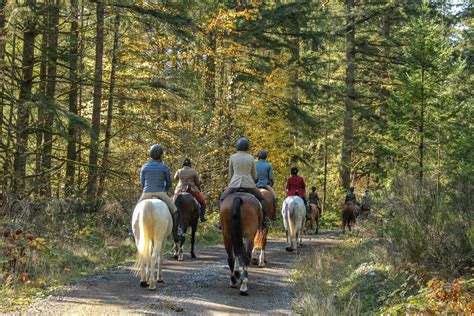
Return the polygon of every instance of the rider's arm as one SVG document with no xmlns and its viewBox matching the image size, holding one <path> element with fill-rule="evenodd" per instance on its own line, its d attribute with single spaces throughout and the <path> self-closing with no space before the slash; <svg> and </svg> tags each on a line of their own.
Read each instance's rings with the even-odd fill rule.
<svg viewBox="0 0 474 316">
<path fill-rule="evenodd" d="M 232 158 L 233 157 L 229 158 L 229 178 L 232 179 L 234 171 L 233 170 Z"/>
<path fill-rule="evenodd" d="M 269 168 L 269 173 L 268 177 L 270 182 L 271 182 L 271 186 L 275 185 L 274 184 L 274 179 L 273 172 L 271 164 Z"/>
<path fill-rule="evenodd" d="M 252 178 L 255 180 L 259 179 L 258 178 L 256 172 L 256 164 L 254 160 L 253 162 L 251 172 Z"/>
<path fill-rule="evenodd" d="M 144 167 L 143 165 L 140 171 L 140 180 L 142 187 L 143 189 L 145 185 L 145 174 Z"/>
<path fill-rule="evenodd" d="M 166 184 L 165 184 L 166 186 L 165 187 L 167 192 L 169 190 L 172 184 L 171 173 L 170 168 L 168 167 L 165 172 L 165 180 Z"/>
<path fill-rule="evenodd" d="M 198 177 L 197 171 L 194 176 L 194 182 L 200 191 L 201 191 L 200 182 L 199 175 Z"/>
</svg>

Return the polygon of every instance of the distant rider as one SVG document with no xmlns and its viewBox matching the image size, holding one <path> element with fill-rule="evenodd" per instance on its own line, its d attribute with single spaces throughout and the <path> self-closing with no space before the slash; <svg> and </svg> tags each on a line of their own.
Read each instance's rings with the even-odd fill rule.
<svg viewBox="0 0 474 316">
<path fill-rule="evenodd" d="M 354 187 L 350 187 L 350 189 L 345 198 L 345 204 L 350 205 L 356 205 L 356 196 L 354 192 L 355 188 Z"/>
<path fill-rule="evenodd" d="M 175 181 L 179 181 L 175 189 L 175 194 L 182 192 L 187 192 L 191 194 L 198 201 L 200 205 L 200 218 L 201 222 L 206 222 L 205 212 L 206 208 L 205 200 L 201 192 L 199 176 L 194 168 L 192 168 L 191 160 L 187 158 L 183 161 L 183 167 L 176 172 L 174 178 Z"/>
<path fill-rule="evenodd" d="M 256 163 L 256 167 L 257 179 L 256 184 L 257 188 L 263 188 L 269 191 L 272 195 L 275 208 L 277 204 L 276 200 L 276 196 L 275 192 L 273 188 L 274 183 L 274 179 L 272 165 L 266 161 L 268 154 L 266 150 L 261 150 L 258 154 L 258 159 L 259 159 Z M 275 220 L 276 212 L 274 212 L 273 220 Z"/>
<path fill-rule="evenodd" d="M 291 175 L 287 180 L 286 187 L 287 196 L 293 196 L 297 195 L 302 198 L 306 207 L 307 212 L 309 212 L 309 208 L 305 197 L 305 186 L 306 188 L 305 182 L 303 177 L 299 176 L 298 175 L 298 170 L 296 167 L 292 167 L 290 171 Z"/>
<path fill-rule="evenodd" d="M 312 191 L 309 195 L 309 203 L 315 204 L 318 210 L 319 216 L 321 215 L 321 211 L 320 200 L 315 186 L 314 185 L 311 189 Z"/>
</svg>

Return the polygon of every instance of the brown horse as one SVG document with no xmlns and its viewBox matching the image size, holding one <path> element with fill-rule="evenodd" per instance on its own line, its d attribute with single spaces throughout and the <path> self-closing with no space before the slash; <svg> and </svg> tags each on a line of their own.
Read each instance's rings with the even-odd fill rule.
<svg viewBox="0 0 474 316">
<path fill-rule="evenodd" d="M 174 258 L 183 261 L 184 257 L 183 245 L 185 241 L 185 235 L 189 226 L 191 226 L 191 257 L 196 258 L 194 251 L 195 235 L 198 223 L 199 213 L 199 205 L 192 195 L 188 193 L 183 192 L 177 194 L 174 200 L 177 210 L 174 215 L 173 231 L 174 245 Z"/>
<path fill-rule="evenodd" d="M 252 260 L 254 264 L 258 264 L 259 267 L 264 267 L 266 262 L 265 255 L 265 250 L 267 242 L 267 236 L 270 228 L 264 228 L 266 229 L 259 228 L 254 240 L 254 247 L 252 253 Z M 276 205 L 273 205 L 275 201 L 272 194 L 267 190 L 263 188 L 259 188 L 263 196 L 264 196 L 265 204 L 267 208 L 267 216 L 269 219 L 273 219 L 275 214 Z M 257 260 L 257 253 L 260 249 L 260 255 Z"/>
<path fill-rule="evenodd" d="M 342 232 L 345 233 L 345 228 L 348 227 L 349 231 L 351 231 L 351 227 L 356 221 L 357 209 L 355 205 L 344 204 L 342 210 Z"/>
<path fill-rule="evenodd" d="M 311 229 L 315 229 L 315 234 L 318 234 L 319 226 L 319 211 L 316 204 L 312 203 L 309 203 L 310 209 L 310 217 L 308 222 L 312 223 L 311 224 Z"/>
<path fill-rule="evenodd" d="M 228 262 L 231 272 L 230 283 L 231 287 L 237 287 L 240 282 L 240 295 L 248 295 L 248 267 L 250 263 L 255 236 L 262 222 L 262 214 L 260 204 L 254 196 L 247 193 L 238 192 L 229 195 L 222 201 L 220 209 L 220 220 L 225 247 L 228 257 Z M 242 272 L 239 270 L 242 265 Z"/>
</svg>

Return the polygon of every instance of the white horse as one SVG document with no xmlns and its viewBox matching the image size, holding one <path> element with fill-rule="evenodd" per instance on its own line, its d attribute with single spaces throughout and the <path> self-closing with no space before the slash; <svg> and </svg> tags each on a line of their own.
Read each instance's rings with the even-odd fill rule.
<svg viewBox="0 0 474 316">
<path fill-rule="evenodd" d="M 288 196 L 283 202 L 281 212 L 282 216 L 287 239 L 287 245 L 286 250 L 290 252 L 297 250 L 298 242 L 299 237 L 299 245 L 302 245 L 302 239 L 303 231 L 306 219 L 306 210 L 303 199 L 298 196 Z"/>
<path fill-rule="evenodd" d="M 147 199 L 138 203 L 134 210 L 132 218 L 132 227 L 137 249 L 137 260 L 136 267 L 140 269 L 140 286 L 145 287 L 149 286 L 150 290 L 156 290 L 156 282 L 162 283 L 162 274 L 161 269 L 167 237 L 171 233 L 173 224 L 172 218 L 169 210 L 166 204 L 162 201 L 158 199 Z M 158 267 L 158 280 L 156 281 L 155 270 L 156 264 Z"/>
</svg>

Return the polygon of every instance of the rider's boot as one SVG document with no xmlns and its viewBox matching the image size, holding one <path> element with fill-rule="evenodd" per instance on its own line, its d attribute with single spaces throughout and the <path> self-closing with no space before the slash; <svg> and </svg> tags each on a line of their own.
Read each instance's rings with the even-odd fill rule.
<svg viewBox="0 0 474 316">
<path fill-rule="evenodd" d="M 263 217 L 262 224 L 262 229 L 269 228 L 271 224 L 271 222 L 269 218 L 267 217 L 267 213 L 265 201 L 262 199 L 263 200 L 259 200 L 262 206 L 262 213 Z"/>
</svg>

